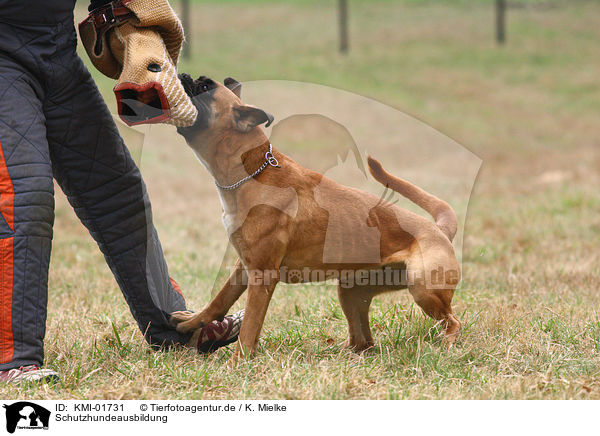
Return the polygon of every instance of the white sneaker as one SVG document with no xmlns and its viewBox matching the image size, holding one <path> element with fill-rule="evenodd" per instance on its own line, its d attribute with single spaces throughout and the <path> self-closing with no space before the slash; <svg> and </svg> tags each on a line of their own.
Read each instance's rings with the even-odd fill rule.
<svg viewBox="0 0 600 436">
<path fill-rule="evenodd" d="M 241 310 L 233 315 L 228 315 L 221 321 L 214 321 L 196 331 L 192 337 L 192 341 L 195 341 L 196 347 L 200 353 L 210 353 L 221 347 L 225 346 L 233 342 L 237 341 L 241 327 L 245 311 Z"/>
<path fill-rule="evenodd" d="M 58 373 L 56 371 L 49 369 L 43 369 L 34 364 L 22 367 L 8 370 L 0 371 L 0 382 L 11 383 L 54 383 L 58 381 L 59 377 Z"/>
</svg>

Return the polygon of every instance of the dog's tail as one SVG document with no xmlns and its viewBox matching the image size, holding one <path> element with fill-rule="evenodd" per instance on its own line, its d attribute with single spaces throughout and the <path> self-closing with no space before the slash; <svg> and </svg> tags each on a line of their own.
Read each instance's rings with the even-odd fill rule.
<svg viewBox="0 0 600 436">
<path fill-rule="evenodd" d="M 407 181 L 394 176 L 384 170 L 380 162 L 369 156 L 368 161 L 369 168 L 372 175 L 378 182 L 407 198 L 428 212 L 434 219 L 437 225 L 444 234 L 452 241 L 457 231 L 457 218 L 455 213 L 449 204 Z"/>
</svg>

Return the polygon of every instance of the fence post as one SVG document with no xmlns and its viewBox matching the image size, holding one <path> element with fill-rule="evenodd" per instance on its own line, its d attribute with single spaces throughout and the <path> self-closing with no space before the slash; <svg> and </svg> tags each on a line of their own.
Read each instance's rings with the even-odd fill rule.
<svg viewBox="0 0 600 436">
<path fill-rule="evenodd" d="M 192 47 L 191 42 L 192 36 L 190 14 L 190 4 L 189 0 L 182 0 L 182 15 L 181 19 L 185 34 L 186 37 L 184 45 L 183 56 L 186 60 L 191 58 Z"/>
<path fill-rule="evenodd" d="M 506 39 L 505 31 L 506 13 L 506 0 L 496 0 L 496 40 L 499 45 L 504 44 Z"/>
<path fill-rule="evenodd" d="M 348 9 L 347 0 L 338 0 L 339 9 L 339 23 L 340 41 L 339 51 L 345 55 L 348 51 Z"/>
</svg>

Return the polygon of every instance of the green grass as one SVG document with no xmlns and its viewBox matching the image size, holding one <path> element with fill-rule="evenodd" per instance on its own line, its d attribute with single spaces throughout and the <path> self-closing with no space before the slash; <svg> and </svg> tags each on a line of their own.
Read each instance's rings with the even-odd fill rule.
<svg viewBox="0 0 600 436">
<path fill-rule="evenodd" d="M 279 286 L 270 308 L 256 357 L 231 370 L 224 365 L 232 349 L 201 357 L 189 351 L 153 352 L 144 344 L 105 262 L 59 193 L 51 269 L 46 364 L 62 373 L 61 383 L 51 388 L 0 387 L 2 397 L 67 398 L 159 398 L 444 399 L 519 399 L 600 398 L 600 273 L 598 248 L 600 241 L 600 136 L 599 29 L 600 5 L 593 2 L 557 2 L 553 9 L 510 9 L 507 45 L 495 46 L 491 2 L 390 2 L 351 2 L 351 51 L 346 57 L 336 53 L 335 2 L 204 2 L 197 6 L 192 35 L 192 59 L 181 62 L 180 70 L 222 79 L 230 75 L 240 80 L 287 79 L 324 84 L 372 97 L 412 114 L 474 151 L 484 162 L 473 192 L 465 228 L 463 279 L 455 298 L 455 307 L 464 327 L 457 345 L 447 350 L 440 339 L 438 326 L 419 311 L 405 292 L 378 297 L 372 308 L 372 325 L 377 346 L 360 357 L 340 348 L 347 328 L 332 286 Z M 144 149 L 142 167 L 153 203 L 156 223 L 173 276 L 181 283 L 193 308 L 208 301 L 227 237 L 219 223 L 220 207 L 211 181 L 181 141 L 165 140 L 168 129 L 154 128 Z M 94 73 L 107 100 L 113 107 L 112 82 Z"/>
</svg>

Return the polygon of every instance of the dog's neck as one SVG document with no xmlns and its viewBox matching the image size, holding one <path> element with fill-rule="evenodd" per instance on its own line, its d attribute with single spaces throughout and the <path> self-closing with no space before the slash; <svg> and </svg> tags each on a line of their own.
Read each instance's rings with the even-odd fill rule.
<svg viewBox="0 0 600 436">
<path fill-rule="evenodd" d="M 216 183 L 224 208 L 231 210 L 236 197 L 235 193 L 241 185 L 251 181 L 247 179 L 265 164 L 265 156 L 270 148 L 269 140 L 260 128 L 242 135 L 229 135 L 218 138 L 211 138 L 209 147 L 193 148 L 196 155 L 213 177 Z M 233 187 L 233 189 L 223 189 L 223 187 Z M 234 186 L 241 181 L 240 186 Z"/>
<path fill-rule="evenodd" d="M 265 161 L 265 156 L 270 147 L 270 141 L 263 135 L 260 141 L 244 142 L 244 146 L 240 146 L 227 160 L 227 164 L 220 166 L 221 170 L 213 172 L 217 184 L 217 188 L 222 206 L 224 211 L 224 223 L 229 232 L 230 230 L 230 221 L 238 212 L 238 203 L 240 190 L 245 192 L 253 186 L 253 180 L 246 180 L 239 186 L 232 189 L 223 189 L 222 186 L 230 186 L 246 179 L 264 165 Z M 226 172 L 222 170 L 226 168 Z"/>
<path fill-rule="evenodd" d="M 255 147 L 244 152 L 240 157 L 244 170 L 248 174 L 252 174 L 260 168 L 265 162 L 266 157 L 265 156 L 267 152 L 271 149 L 271 145 L 269 140 L 265 138 L 266 140 L 262 144 Z"/>
<path fill-rule="evenodd" d="M 269 148 L 270 143 L 268 139 L 261 130 L 242 135 L 236 135 L 219 138 L 211 142 L 211 146 L 199 149 L 195 149 L 196 154 L 218 184 L 222 186 L 230 186 L 252 174 L 264 164 L 265 160 L 265 155 Z"/>
</svg>

